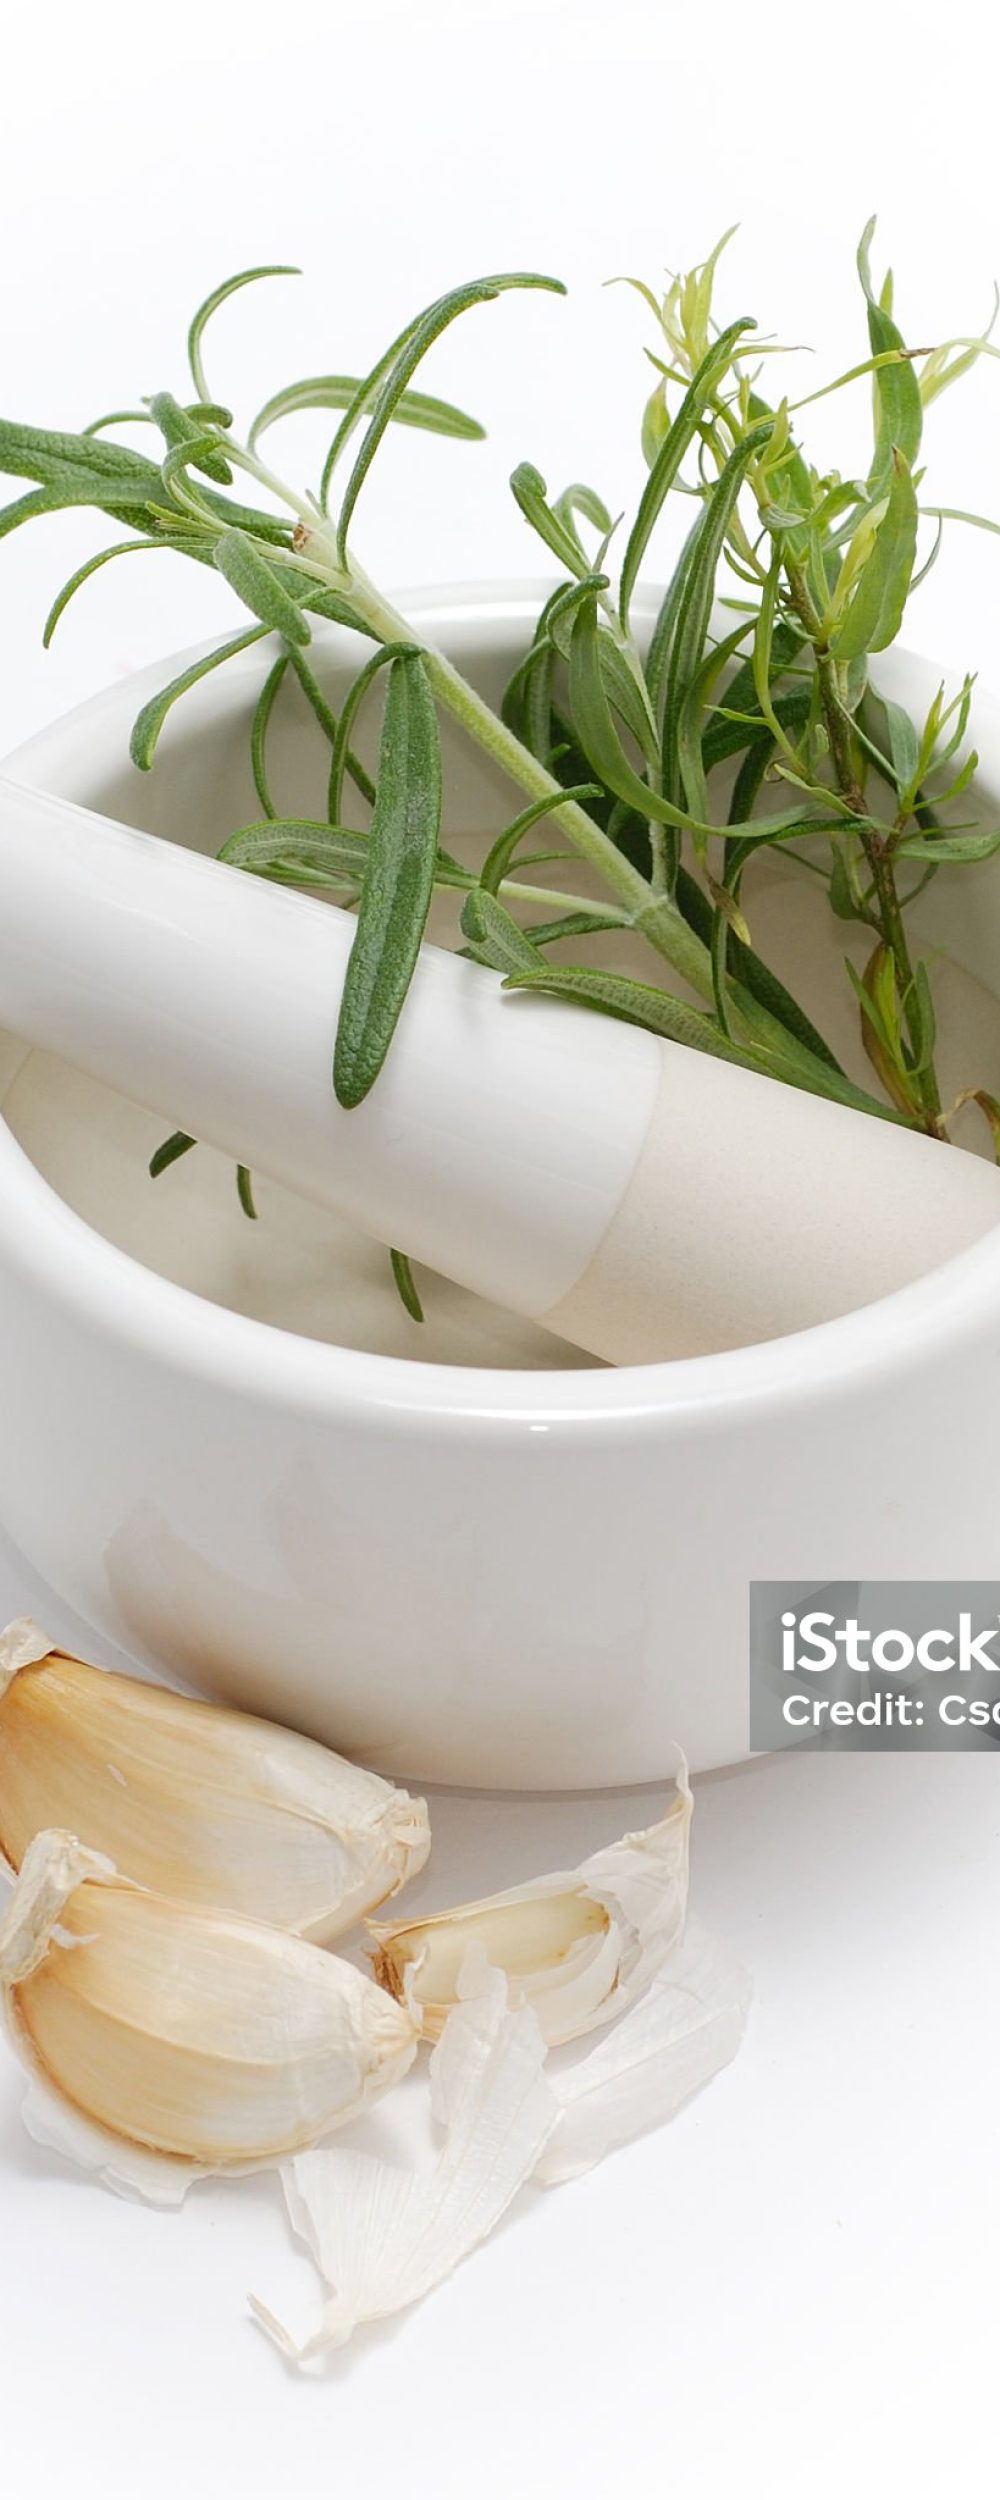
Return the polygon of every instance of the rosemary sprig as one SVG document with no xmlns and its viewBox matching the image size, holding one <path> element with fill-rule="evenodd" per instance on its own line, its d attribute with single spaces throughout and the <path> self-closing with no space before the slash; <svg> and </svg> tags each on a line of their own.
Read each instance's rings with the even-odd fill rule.
<svg viewBox="0 0 1000 2500">
<path fill-rule="evenodd" d="M 343 1105 L 359 1103 L 378 1079 L 412 975 L 435 886 L 460 890 L 467 951 L 515 987 L 539 987 L 864 1110 L 945 1137 L 930 966 L 911 940 L 909 906 L 942 865 L 974 864 L 1000 849 L 1000 827 L 949 823 L 947 812 L 976 767 L 964 748 L 972 680 L 951 705 L 940 691 L 921 723 L 871 692 L 868 661 L 897 637 L 911 593 L 937 555 L 943 526 L 951 507 L 921 502 L 924 409 L 993 348 L 989 332 L 911 351 L 895 322 L 891 278 L 875 291 L 869 225 L 858 253 L 869 354 L 801 402 L 762 398 L 763 354 L 748 315 L 718 326 L 712 304 L 721 249 L 659 294 L 633 280 L 656 323 L 655 380 L 640 426 L 648 474 L 614 580 L 607 566 L 616 534 L 603 498 L 579 481 L 554 495 L 529 462 L 510 481 L 521 512 L 562 572 L 497 713 L 364 572 L 354 546 L 359 511 L 385 432 L 396 423 L 471 442 L 483 433 L 475 418 L 414 386 L 424 355 L 458 316 L 521 286 L 561 292 L 557 281 L 522 272 L 474 281 L 445 295 L 406 326 L 365 377 L 324 373 L 274 391 L 242 434 L 207 384 L 204 333 L 222 302 L 279 269 L 242 271 L 211 293 L 194 317 L 188 338 L 191 396 L 161 392 L 70 434 L 0 420 L 0 466 L 31 487 L 0 515 L 0 536 L 43 513 L 86 504 L 129 532 L 76 569 L 48 612 L 46 642 L 90 574 L 122 553 L 165 548 L 219 569 L 253 622 L 161 689 L 134 724 L 132 758 L 148 770 L 168 712 L 200 678 L 258 640 L 268 648 L 251 734 L 251 764 L 262 820 L 233 830 L 220 855 L 241 871 L 340 895 L 358 917 L 332 1077 Z M 869 961 L 853 982 L 873 1091 L 850 1081 L 808 1015 L 756 952 L 742 887 L 750 862 L 779 844 L 811 870 L 834 913 L 869 930 Z M 507 772 L 522 801 L 476 877 L 440 846 L 439 708 Z M 282 815 L 266 761 L 270 725 L 290 679 L 304 692 L 329 753 L 327 819 L 307 822 Z M 864 479 L 812 467 L 794 425 L 813 400 L 869 377 L 873 449 Z M 339 415 L 315 492 L 301 492 L 262 459 L 263 436 L 305 408 Z M 635 598 L 663 511 L 681 494 L 696 511 L 650 636 L 636 630 Z M 353 626 L 373 646 L 337 716 L 310 648 L 323 619 Z M 646 980 L 565 962 L 565 941 L 626 927 L 648 950 Z M 385 687 L 375 780 L 350 745 L 355 717 L 378 679 Z M 524 871 L 576 854 L 596 888 L 574 894 Z M 115 429 L 138 422 L 160 438 L 155 457 L 120 444 Z M 393 1274 L 411 1316 L 422 1316 L 404 1253 L 392 1251 Z M 366 829 L 343 824 L 347 776 L 371 809 Z M 192 1145 L 177 1135 L 152 1157 L 155 1176 Z M 979 1102 L 1000 1151 L 994 1098 L 973 1085 L 961 1097 Z M 711 621 L 722 589 L 737 621 L 721 636 Z M 240 1203 L 255 1213 L 250 1174 L 239 1171 Z M 920 566 L 921 529 L 932 519 L 937 533 Z"/>
</svg>

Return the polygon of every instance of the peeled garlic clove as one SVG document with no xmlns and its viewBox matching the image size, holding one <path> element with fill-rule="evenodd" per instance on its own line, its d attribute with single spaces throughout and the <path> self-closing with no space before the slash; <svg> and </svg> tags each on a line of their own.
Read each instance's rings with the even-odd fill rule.
<svg viewBox="0 0 1000 2500">
<path fill-rule="evenodd" d="M 36 1626 L 23 1617 L 0 1636 L 0 1850 L 16 1870 L 36 1832 L 56 1825 L 109 1852 L 124 1875 L 171 1898 L 223 1908 L 328 1943 L 389 1897 L 426 1862 L 430 1841 L 426 1804 L 310 1740 L 283 1728 L 88 1665 L 49 1646 Z"/>
<path fill-rule="evenodd" d="M 661 1822 L 594 1854 L 572 1873 L 555 1874 L 422 1921 L 403 1924 L 368 1923 L 377 1948 L 372 1960 L 378 1982 L 399 2000 L 411 2004 L 426 2036 L 437 2038 L 458 1996 L 458 1980 L 470 1944 L 481 1945 L 488 1962 L 507 1973 L 513 2002 L 530 2004 L 549 2046 L 568 2042 L 617 2015 L 640 1994 L 682 1934 L 686 1915 L 691 1794 L 683 1762 L 678 1771 L 678 1795 Z"/>
<path fill-rule="evenodd" d="M 9 2033 L 30 2073 L 39 2074 L 73 2107 L 112 2135 L 204 2168 L 265 2162 L 306 2146 L 355 2117 L 405 2073 L 415 2056 L 417 2033 L 412 2016 L 354 1967 L 293 1936 L 228 1914 L 187 1906 L 128 1884 L 109 1861 L 65 1832 L 44 1832 L 30 1844 L 0 1932 L 0 1979 Z"/>
</svg>

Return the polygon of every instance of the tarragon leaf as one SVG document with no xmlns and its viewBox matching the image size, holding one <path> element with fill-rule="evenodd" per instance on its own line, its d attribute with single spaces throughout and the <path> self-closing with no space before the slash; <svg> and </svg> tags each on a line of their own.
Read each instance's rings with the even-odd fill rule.
<svg viewBox="0 0 1000 2500">
<path fill-rule="evenodd" d="M 673 638 L 664 674 L 663 735 L 663 775 L 666 794 L 677 803 L 684 792 L 694 813 L 704 814 L 702 787 L 687 792 L 679 743 L 684 699 L 702 659 L 712 610 L 718 566 L 738 497 L 751 464 L 770 435 L 769 419 L 749 429 L 735 448 L 705 503 L 699 523 L 687 546 L 683 584 L 678 602 Z M 694 761 L 694 742 L 684 760 L 690 774 Z"/>
<path fill-rule="evenodd" d="M 876 409 L 876 442 L 868 489 L 873 493 L 888 482 L 893 449 L 899 451 L 911 469 L 916 460 L 922 435 L 922 402 L 918 379 L 912 364 L 901 355 L 900 361 L 878 364 L 874 374 Z M 870 272 L 870 250 L 876 223 L 874 216 L 867 224 L 858 249 L 857 266 L 866 300 L 869 338 L 873 357 L 882 357 L 888 350 L 904 350 L 903 338 L 887 307 L 876 299 Z"/>
<path fill-rule="evenodd" d="M 743 333 L 757 326 L 751 319 L 741 319 L 730 325 L 708 349 L 661 444 L 645 486 L 623 559 L 620 588 L 620 612 L 623 624 L 627 624 L 632 595 L 652 531 L 697 431 L 702 416 L 731 362 L 734 346 Z"/>
<path fill-rule="evenodd" d="M 901 449 L 891 450 L 891 481 L 883 512 L 847 607 L 831 636 L 831 646 L 842 665 L 888 647 L 899 631 L 910 587 L 916 552 L 918 516 L 917 501 L 910 470 Z"/>
<path fill-rule="evenodd" d="M 905 837 L 895 846 L 894 857 L 931 861 L 941 866 L 982 861 L 994 856 L 1000 849 L 1000 829 L 995 828 L 982 832 L 975 831 L 935 835 L 912 834 Z"/>
</svg>

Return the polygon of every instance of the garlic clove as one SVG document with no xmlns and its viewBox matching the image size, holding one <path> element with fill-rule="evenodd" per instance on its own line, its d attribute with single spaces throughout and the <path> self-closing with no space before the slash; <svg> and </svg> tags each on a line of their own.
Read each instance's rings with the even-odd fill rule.
<svg viewBox="0 0 1000 2500">
<path fill-rule="evenodd" d="M 319 1942 L 331 1942 L 390 1896 L 425 1864 L 431 1843 L 426 1805 L 313 1741 L 284 1728 L 89 1665 L 49 1646 L 30 1619 L 22 1618 L 0 1635 L 0 1850 L 16 1870 L 37 1830 L 60 1826 L 110 1854 L 125 1876 L 172 1898 L 226 1908 Z"/>
<path fill-rule="evenodd" d="M 735 2055 L 743 2035 L 750 1997 L 749 1977 L 737 1958 L 694 1918 L 683 1941 L 668 1957 L 637 2001 L 588 2049 L 549 2072 L 537 2019 L 527 2004 L 512 2006 L 503 1976 L 472 1946 L 459 1972 L 456 2001 L 429 2063 L 431 2107 L 444 2135 L 435 2164 L 414 2170 L 341 2145 L 302 2153 L 281 2168 L 290 2221 L 313 2256 L 327 2295 L 310 2331 L 300 2337 L 257 2297 L 250 2297 L 254 2315 L 288 2358 L 305 2367 L 346 2343 L 357 2329 L 423 2298 L 494 2229 L 524 2183 L 555 2186 L 577 2176 L 641 2133 L 666 2122 Z"/>
<path fill-rule="evenodd" d="M 417 2033 L 413 2018 L 356 1968 L 295 1937 L 233 1915 L 178 1903 L 131 1885 L 112 1864 L 65 1832 L 44 1832 L 32 1840 L 0 1930 L 0 1979 L 9 2034 L 30 2074 L 40 2075 L 69 2105 L 115 2137 L 204 2168 L 267 2162 L 312 2143 L 361 2112 L 405 2073 L 415 2056 Z"/>
<path fill-rule="evenodd" d="M 481 1946 L 489 1962 L 507 1973 L 513 2002 L 531 2005 L 548 2046 L 563 2044 L 610 2020 L 640 1995 L 683 1933 L 687 1902 L 689 1835 L 692 1801 L 685 1765 L 680 1764 L 677 1795 L 661 1822 L 594 1854 L 573 1872 L 554 1874 L 425 1920 L 397 1924 L 368 1922 L 375 1945 L 373 1965 L 378 1984 L 413 2008 L 426 2036 L 437 2039 L 458 1996 L 458 1980 L 469 1945 Z"/>
</svg>

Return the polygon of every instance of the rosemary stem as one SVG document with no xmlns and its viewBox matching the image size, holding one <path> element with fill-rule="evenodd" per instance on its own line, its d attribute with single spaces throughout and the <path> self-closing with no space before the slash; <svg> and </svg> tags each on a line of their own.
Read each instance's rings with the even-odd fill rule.
<svg viewBox="0 0 1000 2500">
<path fill-rule="evenodd" d="M 671 898 L 649 883 L 577 802 L 566 799 L 556 778 L 522 744 L 442 652 L 421 641 L 425 668 L 439 699 L 467 733 L 533 799 L 553 796 L 552 817 L 579 853 L 616 895 L 627 918 L 700 996 L 710 1002 L 714 996 L 711 957 Z M 410 624 L 381 594 L 358 566 L 345 573 L 333 527 L 300 499 L 245 446 L 230 445 L 231 455 L 239 466 L 297 511 L 303 522 L 302 542 L 291 559 L 349 597 L 352 605 L 381 641 L 412 641 Z"/>
<path fill-rule="evenodd" d="M 508 773 L 529 798 L 553 797 L 552 820 L 617 896 L 630 921 L 700 996 L 712 999 L 711 957 L 670 898 L 658 894 L 580 805 L 561 796 L 561 785 L 542 763 L 532 755 L 441 651 L 421 640 L 421 650 L 430 681 L 439 699 L 482 750 Z M 389 641 L 413 639 L 407 620 L 355 569 L 348 588 L 352 604 L 379 636 Z"/>
<path fill-rule="evenodd" d="M 254 454 L 227 434 L 225 441 L 225 454 L 232 464 L 251 476 L 290 510 L 294 512 L 305 527 L 312 528 L 316 519 L 315 508 Z"/>
</svg>

